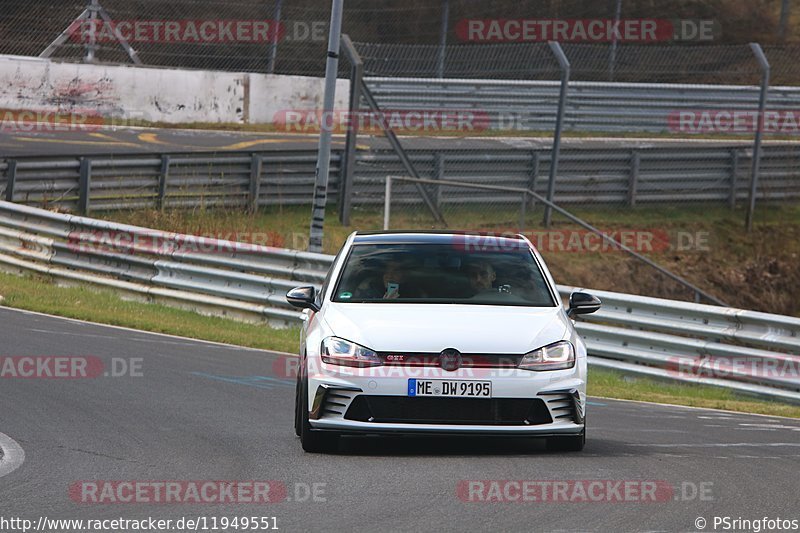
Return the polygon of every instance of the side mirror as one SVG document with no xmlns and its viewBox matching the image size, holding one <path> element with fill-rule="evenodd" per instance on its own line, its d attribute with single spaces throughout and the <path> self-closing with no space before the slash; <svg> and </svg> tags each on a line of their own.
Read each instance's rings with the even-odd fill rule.
<svg viewBox="0 0 800 533">
<path fill-rule="evenodd" d="M 580 292 L 573 292 L 569 298 L 569 307 L 567 313 L 568 317 L 574 317 L 575 315 L 590 314 L 599 310 L 602 304 L 600 299 L 588 293 Z"/>
<path fill-rule="evenodd" d="M 315 312 L 319 311 L 320 309 L 316 302 L 316 292 L 314 287 L 310 286 L 293 288 L 287 292 L 286 297 L 287 301 L 293 306 L 302 309 L 310 309 Z"/>
</svg>

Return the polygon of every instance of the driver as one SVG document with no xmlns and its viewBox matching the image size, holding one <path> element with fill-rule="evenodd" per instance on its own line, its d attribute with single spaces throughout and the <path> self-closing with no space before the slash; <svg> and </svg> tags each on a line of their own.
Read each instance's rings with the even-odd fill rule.
<svg viewBox="0 0 800 533">
<path fill-rule="evenodd" d="M 358 286 L 355 292 L 356 297 L 360 299 L 386 299 L 409 298 L 417 298 L 423 296 L 420 291 L 406 283 L 407 277 L 406 273 L 412 266 L 410 262 L 395 259 L 391 259 L 386 262 L 383 272 L 380 276 L 374 276 L 367 279 Z"/>
</svg>

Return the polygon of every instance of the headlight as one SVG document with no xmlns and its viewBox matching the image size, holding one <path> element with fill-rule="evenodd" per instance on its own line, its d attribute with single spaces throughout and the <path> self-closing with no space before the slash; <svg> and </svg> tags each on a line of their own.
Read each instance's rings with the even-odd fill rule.
<svg viewBox="0 0 800 533">
<path fill-rule="evenodd" d="M 331 364 L 354 367 L 365 367 L 382 365 L 382 362 L 377 353 L 367 348 L 343 339 L 336 337 L 327 337 L 322 341 L 321 350 L 321 357 L 323 362 Z"/>
<path fill-rule="evenodd" d="M 536 371 L 543 371 L 567 369 L 572 368 L 575 363 L 575 356 L 574 349 L 571 343 L 567 341 L 560 341 L 553 344 L 540 348 L 525 355 L 519 365 L 520 369 Z"/>
</svg>

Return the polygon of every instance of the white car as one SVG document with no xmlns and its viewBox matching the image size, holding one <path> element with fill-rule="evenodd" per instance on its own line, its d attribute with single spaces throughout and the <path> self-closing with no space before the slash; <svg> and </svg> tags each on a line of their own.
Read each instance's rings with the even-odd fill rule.
<svg viewBox="0 0 800 533">
<path fill-rule="evenodd" d="M 581 451 L 585 442 L 587 364 L 586 347 L 573 326 L 571 316 L 598 311 L 601 302 L 589 293 L 573 292 L 567 311 L 562 306 L 555 282 L 534 246 L 522 235 L 501 237 L 443 232 L 410 232 L 352 233 L 338 254 L 320 291 L 305 286 L 288 291 L 287 300 L 305 312 L 296 395 L 295 429 L 306 452 L 335 451 L 340 435 L 443 434 L 546 437 L 548 449 Z"/>
</svg>

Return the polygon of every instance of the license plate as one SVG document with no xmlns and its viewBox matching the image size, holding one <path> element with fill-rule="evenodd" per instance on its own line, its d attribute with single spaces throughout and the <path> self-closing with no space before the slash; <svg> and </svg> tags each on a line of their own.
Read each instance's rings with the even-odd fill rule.
<svg viewBox="0 0 800 533">
<path fill-rule="evenodd" d="M 491 381 L 485 381 L 442 380 L 431 380 L 409 379 L 407 391 L 409 397 L 424 396 L 453 397 L 491 398 Z"/>
</svg>

